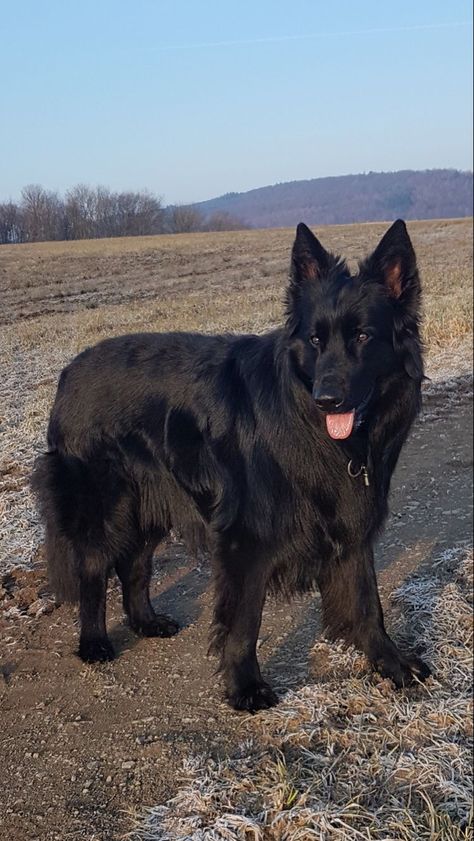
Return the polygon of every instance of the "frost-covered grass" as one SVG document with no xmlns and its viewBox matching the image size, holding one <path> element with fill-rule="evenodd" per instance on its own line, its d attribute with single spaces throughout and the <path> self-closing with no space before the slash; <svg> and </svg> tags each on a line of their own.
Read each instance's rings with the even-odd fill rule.
<svg viewBox="0 0 474 841">
<path fill-rule="evenodd" d="M 394 630 L 397 638 L 425 651 L 423 656 L 433 665 L 434 675 L 427 683 L 397 694 L 389 682 L 367 673 L 363 657 L 354 650 L 319 641 L 313 655 L 325 660 L 325 677 L 320 682 L 287 694 L 278 707 L 248 720 L 248 740 L 241 744 L 233 757 L 219 762 L 203 756 L 188 761 L 183 771 L 187 781 L 172 800 L 149 810 L 130 835 L 136 841 L 319 841 L 370 839 L 381 841 L 464 841 L 472 838 L 472 553 L 460 547 L 442 555 L 429 575 L 414 576 L 392 595 L 400 611 Z"/>
</svg>

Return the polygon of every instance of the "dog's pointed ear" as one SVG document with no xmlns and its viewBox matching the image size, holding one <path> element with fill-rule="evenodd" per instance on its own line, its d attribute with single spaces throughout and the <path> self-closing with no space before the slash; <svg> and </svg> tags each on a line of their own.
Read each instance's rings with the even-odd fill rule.
<svg viewBox="0 0 474 841">
<path fill-rule="evenodd" d="M 377 280 L 382 281 L 390 297 L 403 303 L 416 311 L 419 304 L 420 285 L 415 253 L 404 220 L 398 219 L 387 231 L 373 253 L 363 264 L 363 274 Z"/>
<path fill-rule="evenodd" d="M 394 346 L 401 355 L 406 372 L 413 379 L 420 382 L 423 378 L 423 364 L 419 334 L 421 288 L 415 253 L 405 223 L 401 220 L 397 220 L 384 235 L 374 252 L 360 267 L 362 279 L 383 284 L 396 305 L 396 311 L 394 315 Z"/>
<path fill-rule="evenodd" d="M 303 223 L 299 223 L 296 230 L 296 237 L 293 245 L 291 261 L 291 284 L 297 286 L 304 283 L 317 281 L 327 272 L 330 262 L 330 258 L 328 253 L 321 244 L 317 238 L 307 226 Z"/>
</svg>

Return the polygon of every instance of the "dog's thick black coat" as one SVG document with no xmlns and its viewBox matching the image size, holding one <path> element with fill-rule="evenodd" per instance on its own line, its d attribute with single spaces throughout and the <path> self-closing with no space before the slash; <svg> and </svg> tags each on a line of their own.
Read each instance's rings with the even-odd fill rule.
<svg viewBox="0 0 474 841">
<path fill-rule="evenodd" d="M 299 224 L 292 255 L 286 322 L 282 328 L 260 336 L 210 336 L 182 333 L 129 335 L 106 340 L 82 353 L 62 372 L 48 430 L 49 452 L 36 461 L 33 482 L 45 521 L 50 579 L 59 600 L 80 600 L 80 656 L 87 661 L 110 659 L 114 652 L 105 632 L 105 600 L 108 574 L 115 569 L 122 583 L 124 608 L 136 633 L 163 637 L 178 631 L 175 622 L 154 612 L 148 597 L 153 550 L 173 526 L 194 544 L 205 544 L 212 556 L 215 596 L 212 648 L 218 653 L 228 699 L 235 708 L 256 710 L 276 703 L 276 695 L 262 679 L 255 652 L 263 606 L 269 589 L 291 594 L 319 587 L 327 632 L 360 647 L 379 671 L 401 686 L 414 676 L 424 679 L 430 671 L 419 659 L 401 653 L 385 632 L 375 577 L 372 544 L 386 517 L 390 480 L 402 446 L 419 408 L 423 368 L 418 328 L 420 288 L 415 256 L 404 222 L 397 221 L 353 277 L 344 261 L 328 253 L 305 225 Z M 329 434 L 325 415 L 348 414 L 356 410 L 350 437 L 337 441 Z"/>
</svg>

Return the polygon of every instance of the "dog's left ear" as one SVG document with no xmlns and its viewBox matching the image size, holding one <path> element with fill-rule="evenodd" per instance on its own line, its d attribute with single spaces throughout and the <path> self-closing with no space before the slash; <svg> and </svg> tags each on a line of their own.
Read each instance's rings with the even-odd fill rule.
<svg viewBox="0 0 474 841">
<path fill-rule="evenodd" d="M 363 274 L 377 280 L 383 282 L 390 297 L 398 301 L 411 311 L 412 316 L 417 314 L 419 308 L 420 284 L 415 253 L 404 220 L 398 219 L 388 230 L 373 253 L 362 265 Z"/>
<path fill-rule="evenodd" d="M 373 253 L 360 267 L 362 277 L 368 280 L 383 283 L 389 295 L 397 305 L 394 317 L 394 347 L 401 354 L 406 372 L 414 380 L 421 381 L 424 375 L 419 330 L 421 287 L 414 250 L 404 222 L 398 219 L 388 230 Z"/>
</svg>

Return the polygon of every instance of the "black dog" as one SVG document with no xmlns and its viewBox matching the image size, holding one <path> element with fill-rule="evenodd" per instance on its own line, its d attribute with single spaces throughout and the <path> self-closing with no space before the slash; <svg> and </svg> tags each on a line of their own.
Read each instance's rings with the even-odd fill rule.
<svg viewBox="0 0 474 841">
<path fill-rule="evenodd" d="M 286 322 L 282 328 L 261 336 L 208 336 L 184 333 L 130 335 L 106 340 L 81 354 L 62 372 L 48 430 L 49 452 L 36 462 L 33 483 L 45 519 L 49 573 L 59 600 L 80 600 L 80 656 L 87 661 L 110 660 L 114 653 L 106 634 L 105 603 L 108 574 L 115 569 L 122 583 L 124 607 L 133 630 L 149 637 L 174 635 L 179 627 L 166 616 L 156 615 L 148 599 L 153 551 L 173 525 L 191 542 L 205 544 L 212 556 L 216 596 L 211 649 L 219 654 L 228 700 L 237 709 L 255 710 L 276 704 L 277 696 L 262 679 L 255 651 L 266 593 L 271 589 L 289 594 L 319 587 L 327 631 L 359 647 L 383 676 L 389 676 L 398 685 L 430 675 L 428 667 L 415 657 L 402 654 L 386 633 L 375 579 L 372 544 L 386 516 L 390 480 L 402 446 L 419 408 L 423 367 L 419 334 L 420 285 L 415 256 L 404 222 L 396 221 L 353 277 L 343 260 L 328 253 L 305 225 L 299 224 L 293 249 Z"/>
</svg>

